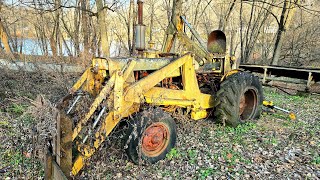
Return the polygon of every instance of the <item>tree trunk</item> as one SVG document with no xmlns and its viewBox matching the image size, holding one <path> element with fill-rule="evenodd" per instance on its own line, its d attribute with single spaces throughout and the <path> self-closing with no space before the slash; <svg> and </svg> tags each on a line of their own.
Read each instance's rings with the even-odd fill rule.
<svg viewBox="0 0 320 180">
<path fill-rule="evenodd" d="M 285 29 L 284 22 L 285 24 L 285 16 L 287 9 L 287 1 L 284 1 L 283 7 L 280 20 L 279 26 L 277 34 L 277 37 L 275 43 L 273 56 L 271 65 L 278 65 L 278 63 L 281 51 L 282 44 L 283 38 L 283 33 Z"/>
<path fill-rule="evenodd" d="M 128 16 L 127 25 L 126 23 L 127 27 L 127 29 L 128 43 L 127 41 L 128 49 L 131 56 L 132 54 L 133 50 L 131 38 L 132 37 L 134 36 L 130 33 L 132 32 L 131 30 L 133 26 L 131 26 L 131 24 L 133 21 L 133 12 L 134 4 L 134 0 L 130 0 L 130 3 Z"/>
<path fill-rule="evenodd" d="M 286 0 L 284 3 L 282 11 L 278 29 L 277 36 L 275 43 L 273 56 L 271 64 L 274 65 L 278 65 L 279 63 L 279 59 L 281 54 L 281 50 L 284 36 L 283 38 L 284 33 L 289 26 L 294 15 L 296 10 L 296 4 L 300 4 L 300 0 L 296 0 L 293 2 L 294 1 L 289 1 L 289 7 Z"/>
<path fill-rule="evenodd" d="M 107 12 L 104 8 L 103 1 L 101 0 L 96 0 L 96 3 L 98 11 L 98 21 L 99 31 L 98 29 L 100 36 L 101 48 L 102 56 L 107 57 L 111 56 L 110 55 L 109 50 L 108 36 L 107 31 L 107 25 L 106 20 Z"/>
<path fill-rule="evenodd" d="M 80 54 L 80 42 L 79 38 L 80 30 L 80 24 L 79 26 L 80 16 L 81 10 L 79 9 L 77 10 L 75 10 L 74 26 L 73 37 L 74 44 L 75 50 L 75 56 L 79 56 Z M 79 5 L 80 1 L 79 2 L 78 0 L 77 5 Z"/>
<path fill-rule="evenodd" d="M 9 44 L 8 36 L 6 32 L 5 28 L 0 18 L 0 39 L 2 42 L 4 46 L 4 48 L 7 54 L 10 54 L 8 55 L 12 56 L 12 52 L 11 48 Z"/>
<path fill-rule="evenodd" d="M 88 19 L 88 14 L 86 10 L 87 10 L 89 5 L 89 1 L 87 0 L 81 0 L 81 4 L 82 14 L 81 19 L 82 17 L 82 24 L 83 42 L 83 55 L 86 59 L 89 54 L 89 48 L 90 50 L 89 41 L 89 32 Z"/>
<path fill-rule="evenodd" d="M 241 0 L 240 5 L 240 18 L 239 16 L 240 22 L 239 21 L 240 25 L 240 54 L 241 52 L 240 56 L 241 60 L 240 58 L 240 63 L 241 65 L 244 61 L 243 48 L 244 50 L 243 45 L 243 24 L 242 20 L 243 10 L 243 0 Z"/>
<path fill-rule="evenodd" d="M 151 14 L 150 27 L 150 31 L 149 42 L 152 43 L 153 37 L 153 31 L 154 21 L 155 11 L 154 7 L 155 5 L 155 1 L 150 2 L 152 3 L 151 6 Z"/>
<path fill-rule="evenodd" d="M 233 0 L 232 4 L 231 4 L 227 13 L 224 19 L 221 30 L 224 31 L 225 31 L 227 25 L 229 20 L 229 18 L 231 14 L 231 13 L 233 10 L 235 6 L 235 4 L 237 0 Z"/>
<path fill-rule="evenodd" d="M 162 52 L 174 52 L 175 48 L 176 32 L 178 28 L 179 20 L 180 22 L 180 17 L 182 14 L 182 0 L 174 0 L 173 2 L 171 14 L 171 21 L 169 21 L 169 24 L 166 30 L 166 34 L 162 47 Z"/>
<path fill-rule="evenodd" d="M 58 48 L 57 46 L 59 42 L 59 31 L 60 23 L 59 25 L 60 14 L 61 10 L 59 9 L 58 9 L 61 4 L 61 0 L 55 0 L 55 9 L 57 9 L 54 13 L 54 23 L 55 21 L 54 27 L 53 29 L 49 40 L 51 49 L 52 50 L 52 54 L 53 56 L 57 56 L 58 54 Z"/>
<path fill-rule="evenodd" d="M 201 0 L 199 0 L 197 3 L 194 15 L 194 20 L 192 24 L 195 30 L 197 29 L 198 21 L 199 23 L 198 19 L 198 15 L 200 10 Z M 193 39 L 195 37 L 192 36 L 191 38 Z"/>
</svg>

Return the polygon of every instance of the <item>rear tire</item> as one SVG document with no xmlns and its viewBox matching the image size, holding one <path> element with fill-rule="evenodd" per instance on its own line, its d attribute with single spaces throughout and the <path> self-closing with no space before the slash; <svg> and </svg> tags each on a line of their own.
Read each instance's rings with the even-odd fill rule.
<svg viewBox="0 0 320 180">
<path fill-rule="evenodd" d="M 258 119 L 260 116 L 262 108 L 263 96 L 263 92 L 261 84 L 259 81 L 258 77 L 246 72 L 240 72 L 230 76 L 224 81 L 222 82 L 218 91 L 216 95 L 215 102 L 215 110 L 214 114 L 218 121 L 233 127 L 239 126 L 238 125 L 249 121 L 253 119 Z"/>
<path fill-rule="evenodd" d="M 176 125 L 174 119 L 170 115 L 159 108 L 154 108 L 156 109 L 146 110 L 136 114 L 133 120 L 129 122 L 129 126 L 125 137 L 125 150 L 130 160 L 136 164 L 139 164 L 140 159 L 150 163 L 154 163 L 165 158 L 167 153 L 175 146 L 176 140 Z"/>
</svg>

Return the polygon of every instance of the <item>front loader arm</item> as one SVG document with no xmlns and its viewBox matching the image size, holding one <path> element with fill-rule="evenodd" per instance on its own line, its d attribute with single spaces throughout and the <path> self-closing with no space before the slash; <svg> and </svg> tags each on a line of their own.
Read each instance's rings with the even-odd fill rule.
<svg viewBox="0 0 320 180">
<path fill-rule="evenodd" d="M 125 82 L 133 71 L 133 69 L 136 63 L 135 61 L 131 61 L 126 69 L 120 70 L 115 71 L 107 83 L 96 98 L 90 108 L 89 113 L 86 114 L 85 118 L 80 121 L 77 125 L 73 132 L 73 137 L 72 135 L 73 141 L 77 137 L 79 133 L 82 129 L 82 127 L 92 115 L 103 100 L 106 99 L 108 94 L 113 95 L 114 102 L 113 103 L 113 109 L 109 112 L 102 125 L 99 131 L 95 132 L 95 140 L 92 148 L 90 145 L 80 144 L 78 147 L 78 151 L 82 153 L 77 157 L 75 162 L 72 168 L 72 174 L 75 175 L 81 170 L 85 163 L 85 160 L 92 156 L 94 153 L 104 141 L 107 136 L 111 133 L 121 119 L 127 117 L 133 113 L 137 111 L 137 106 L 134 106 L 134 104 L 129 102 L 124 102 L 123 97 L 123 90 Z M 114 90 L 111 92 L 112 88 Z"/>
</svg>

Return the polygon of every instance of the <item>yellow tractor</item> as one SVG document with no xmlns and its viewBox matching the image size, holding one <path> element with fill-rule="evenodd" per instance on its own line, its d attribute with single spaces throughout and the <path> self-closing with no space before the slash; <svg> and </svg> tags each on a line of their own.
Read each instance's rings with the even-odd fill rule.
<svg viewBox="0 0 320 180">
<path fill-rule="evenodd" d="M 128 156 L 134 163 L 145 162 L 154 163 L 164 158 L 169 151 L 175 146 L 176 138 L 176 127 L 175 122 L 168 109 L 181 108 L 194 120 L 206 119 L 210 117 L 226 125 L 235 126 L 256 118 L 260 115 L 263 98 L 262 89 L 259 79 L 251 74 L 232 68 L 236 60 L 226 54 L 226 35 L 220 30 L 209 33 L 207 45 L 203 43 L 201 38 L 188 22 L 181 12 L 182 6 L 181 0 L 174 0 L 173 5 L 172 20 L 168 27 L 162 51 L 146 50 L 145 43 L 145 27 L 142 22 L 143 2 L 138 0 L 138 23 L 135 28 L 137 56 L 125 58 L 93 58 L 91 66 L 87 68 L 83 74 L 70 90 L 68 95 L 57 105 L 59 112 L 57 119 L 57 134 L 48 149 L 45 164 L 45 179 L 64 179 L 76 176 L 89 161 L 90 157 L 98 151 L 100 146 L 109 136 L 122 119 L 130 121 L 126 136 L 124 147 Z M 179 54 L 174 51 L 174 44 L 177 39 L 187 52 Z M 187 27 L 195 40 L 191 40 L 185 31 Z M 88 109 L 78 104 L 89 104 Z"/>
</svg>

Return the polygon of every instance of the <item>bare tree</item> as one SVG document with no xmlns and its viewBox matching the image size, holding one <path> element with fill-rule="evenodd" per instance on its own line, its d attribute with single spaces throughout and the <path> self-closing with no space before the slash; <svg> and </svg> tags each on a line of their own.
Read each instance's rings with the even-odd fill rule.
<svg viewBox="0 0 320 180">
<path fill-rule="evenodd" d="M 245 63 L 249 60 L 252 55 L 255 46 L 264 25 L 270 14 L 269 12 L 272 10 L 275 0 L 268 2 L 265 0 L 264 1 L 256 2 L 257 1 L 250 2 L 246 2 L 242 1 L 241 4 L 241 9 L 243 9 L 243 7 L 242 3 L 249 3 L 250 7 L 249 18 L 246 23 L 243 17 L 243 10 L 240 11 L 240 28 L 241 50 L 241 63 Z M 259 3 L 259 5 L 256 4 Z"/>
<path fill-rule="evenodd" d="M 102 8 L 104 7 L 103 2 L 102 0 L 96 0 L 98 21 L 99 30 L 100 38 L 101 45 L 102 55 L 103 56 L 109 57 L 110 56 L 109 49 L 108 36 L 107 25 L 106 18 L 107 14 L 106 9 Z"/>
<path fill-rule="evenodd" d="M 281 49 L 283 41 L 283 34 L 289 26 L 293 17 L 294 14 L 297 8 L 295 6 L 300 3 L 300 0 L 289 0 L 289 2 L 286 1 L 288 0 L 285 0 L 283 3 L 282 13 L 281 14 L 280 21 L 278 21 L 278 28 L 277 37 L 275 43 L 273 56 L 271 64 L 274 65 L 278 65 L 279 58 L 281 53 Z"/>
<path fill-rule="evenodd" d="M 5 26 L 4 25 L 0 16 L 0 46 L 2 41 L 2 43 L 3 43 L 5 51 L 10 55 L 12 55 L 12 51 L 10 46 L 9 43 L 8 37 Z M 0 12 L 2 12 L 2 8 L 3 4 L 2 0 L 0 0 Z M 0 47 L 0 50 L 2 50 L 2 47 Z"/>
</svg>

